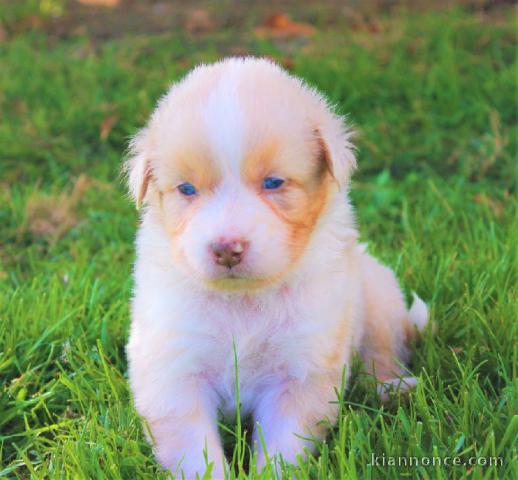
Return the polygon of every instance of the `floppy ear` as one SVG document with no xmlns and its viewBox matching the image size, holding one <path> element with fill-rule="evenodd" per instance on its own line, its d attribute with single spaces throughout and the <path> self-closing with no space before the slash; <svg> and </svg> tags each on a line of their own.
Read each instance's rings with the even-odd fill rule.
<svg viewBox="0 0 518 480">
<path fill-rule="evenodd" d="M 124 166 L 124 171 L 127 175 L 127 179 L 129 192 L 136 204 L 136 208 L 139 209 L 144 201 L 152 175 L 152 171 L 148 157 L 147 140 L 147 132 L 144 128 L 131 140 L 129 148 L 129 154 Z"/>
<path fill-rule="evenodd" d="M 332 114 L 328 118 L 319 125 L 314 130 L 321 152 L 321 154 L 331 174 L 337 182 L 340 188 L 346 185 L 352 173 L 356 167 L 356 160 L 354 152 L 354 147 L 351 141 L 352 131 L 347 129 L 342 118 Z"/>
</svg>

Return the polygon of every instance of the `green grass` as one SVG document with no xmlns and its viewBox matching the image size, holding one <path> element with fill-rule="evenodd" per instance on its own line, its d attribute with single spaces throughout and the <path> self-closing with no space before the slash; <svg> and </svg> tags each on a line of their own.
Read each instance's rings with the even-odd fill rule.
<svg viewBox="0 0 518 480">
<path fill-rule="evenodd" d="M 338 424 L 315 458 L 290 469 L 297 478 L 518 478 L 517 364 L 517 177 L 516 38 L 512 9 L 506 7 L 494 18 L 463 10 L 443 12 L 403 12 L 381 20 L 381 33 L 349 29 L 338 23 L 305 44 L 276 42 L 216 31 L 196 39 L 177 33 L 126 37 L 97 43 L 83 36 L 56 41 L 34 31 L 11 35 L 0 47 L 0 478 L 166 478 L 153 458 L 132 405 L 126 377 L 125 342 L 127 338 L 133 240 L 138 218 L 119 180 L 119 165 L 129 136 L 141 126 L 165 88 L 197 62 L 215 60 L 238 42 L 250 52 L 283 59 L 289 54 L 294 72 L 326 92 L 357 128 L 359 168 L 352 191 L 362 235 L 374 253 L 395 269 L 407 292 L 414 289 L 429 303 L 437 329 L 435 337 L 427 335 L 412 356 L 412 368 L 422 381 L 415 392 L 382 405 L 367 381 L 356 375 L 343 399 Z M 368 466 L 372 453 L 378 456 L 421 456 L 503 457 L 503 466 L 416 467 Z M 242 439 L 248 424 L 227 425 L 226 444 L 231 454 L 239 432 L 234 460 L 236 477 L 255 470 Z M 114 126 L 101 138 L 101 124 L 111 117 Z M 62 207 L 60 218 L 49 218 L 50 207 Z"/>
</svg>

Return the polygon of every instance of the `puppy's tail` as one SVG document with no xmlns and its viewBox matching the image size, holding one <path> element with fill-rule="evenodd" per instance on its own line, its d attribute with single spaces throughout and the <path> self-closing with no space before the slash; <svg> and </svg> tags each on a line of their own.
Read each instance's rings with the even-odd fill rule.
<svg viewBox="0 0 518 480">
<path fill-rule="evenodd" d="M 429 319 L 429 311 L 428 307 L 424 301 L 413 291 L 413 302 L 411 307 L 408 313 L 409 322 L 407 334 L 408 338 L 413 338 L 418 337 L 420 333 L 424 331 L 428 323 Z"/>
</svg>

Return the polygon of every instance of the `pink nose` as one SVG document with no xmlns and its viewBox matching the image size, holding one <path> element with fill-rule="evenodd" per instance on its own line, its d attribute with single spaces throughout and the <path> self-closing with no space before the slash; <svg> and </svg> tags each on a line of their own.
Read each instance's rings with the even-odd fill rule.
<svg viewBox="0 0 518 480">
<path fill-rule="evenodd" d="M 225 266 L 230 269 L 240 263 L 247 248 L 247 242 L 242 240 L 225 240 L 213 243 L 209 246 L 212 251 L 215 262 L 220 265 Z"/>
</svg>

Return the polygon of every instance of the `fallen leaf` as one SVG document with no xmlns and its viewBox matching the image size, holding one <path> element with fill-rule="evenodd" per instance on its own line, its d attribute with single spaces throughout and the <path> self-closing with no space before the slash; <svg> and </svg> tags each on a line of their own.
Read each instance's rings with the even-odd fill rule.
<svg viewBox="0 0 518 480">
<path fill-rule="evenodd" d="M 107 117 L 106 117 L 101 124 L 100 129 L 100 138 L 101 140 L 105 140 L 107 139 L 112 128 L 116 123 L 118 119 L 118 115 L 111 115 Z"/>
<path fill-rule="evenodd" d="M 293 58 L 289 57 L 284 57 L 282 60 L 282 64 L 286 69 L 290 71 L 293 70 L 293 69 L 295 65 Z"/>
<path fill-rule="evenodd" d="M 372 19 L 366 23 L 366 29 L 371 33 L 377 33 L 381 32 L 382 28 L 381 24 L 378 20 L 374 19 Z"/>
<path fill-rule="evenodd" d="M 374 19 L 370 20 L 366 19 L 362 19 L 356 22 L 351 25 L 351 30 L 356 31 L 362 32 L 366 32 L 374 34 L 380 33 L 382 30 L 382 25 L 379 21 Z M 415 49 L 417 46 L 413 45 L 408 48 Z"/>
<path fill-rule="evenodd" d="M 344 15 L 348 22 L 349 28 L 354 31 L 363 31 L 371 33 L 380 33 L 383 29 L 382 23 L 380 22 L 378 18 L 367 15 L 355 9 L 348 8 L 344 11 Z"/>
<path fill-rule="evenodd" d="M 32 28 L 34 29 L 39 28 L 42 26 L 43 22 L 42 18 L 36 15 L 32 15 L 28 17 L 21 23 L 24 23 L 26 27 Z"/>
<path fill-rule="evenodd" d="M 187 32 L 191 34 L 196 34 L 205 33 L 214 30 L 215 24 L 212 19 L 208 11 L 203 9 L 195 9 L 187 12 L 186 17 L 184 23 L 184 27 Z"/>
<path fill-rule="evenodd" d="M 112 8 L 117 6 L 120 4 L 120 0 L 76 0 L 80 3 L 84 5 L 93 6 L 99 6 L 110 7 Z"/>
<path fill-rule="evenodd" d="M 284 13 L 275 13 L 267 18 L 263 23 L 262 26 L 255 28 L 255 34 L 263 38 L 282 38 L 305 37 L 310 36 L 315 33 L 316 29 L 312 25 L 305 23 L 292 21 L 288 15 Z"/>
<path fill-rule="evenodd" d="M 492 210 L 492 211 L 496 217 L 501 217 L 504 208 L 503 203 L 499 201 L 490 197 L 484 193 L 480 192 L 475 195 L 474 200 L 477 204 L 485 206 Z"/>
<path fill-rule="evenodd" d="M 0 42 L 3 42 L 7 40 L 7 32 L 1 22 L 0 24 Z"/>
<path fill-rule="evenodd" d="M 85 175 L 80 175 L 72 189 L 63 192 L 57 195 L 49 194 L 43 194 L 37 191 L 30 196 L 25 207 L 25 219 L 24 224 L 20 229 L 27 230 L 35 236 L 45 238 L 50 241 L 54 241 L 60 238 L 78 222 L 77 207 L 87 188 L 94 182 Z"/>
<path fill-rule="evenodd" d="M 229 54 L 233 56 L 244 57 L 250 55 L 250 51 L 246 48 L 242 46 L 234 46 L 230 48 L 229 53 Z"/>
<path fill-rule="evenodd" d="M 289 17 L 284 13 L 275 13 L 266 19 L 263 26 L 272 28 L 277 29 L 287 28 L 292 23 Z"/>
</svg>

